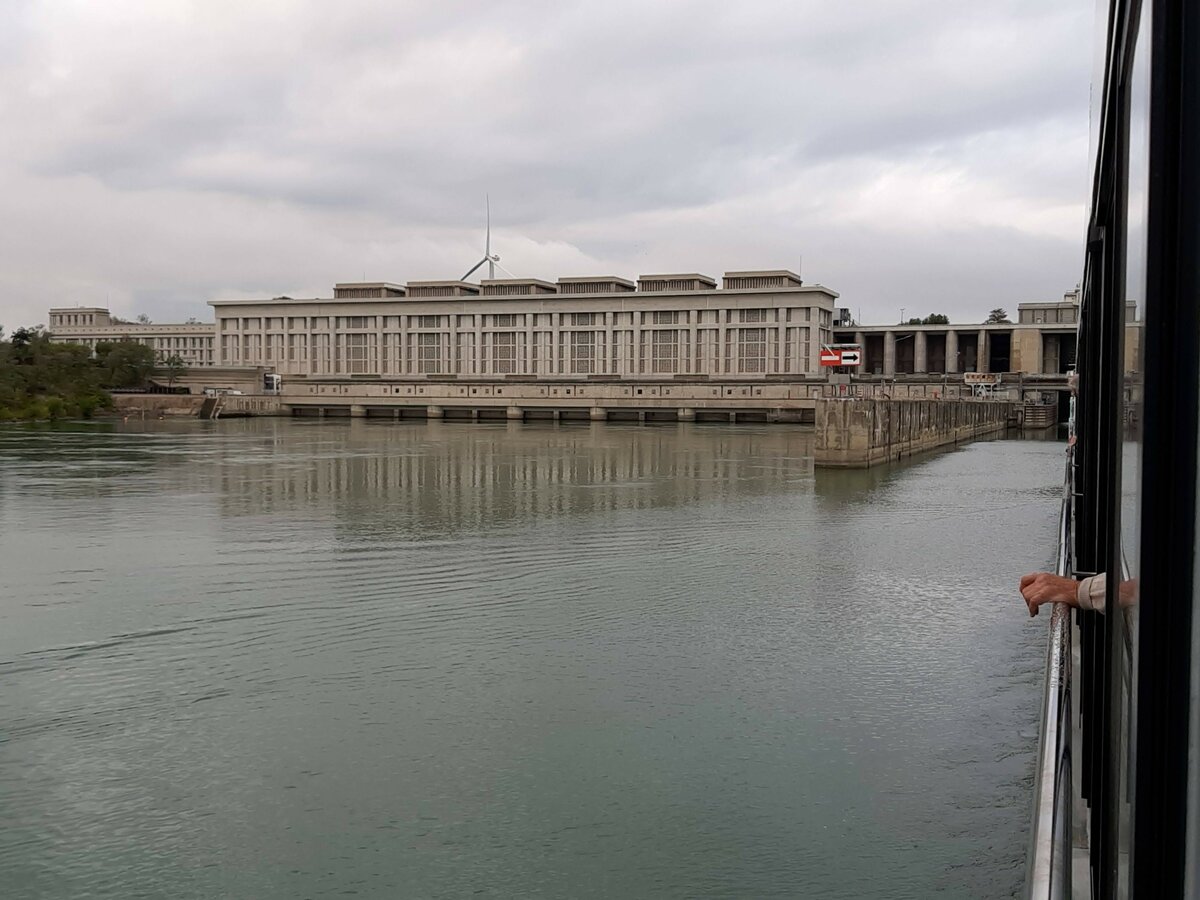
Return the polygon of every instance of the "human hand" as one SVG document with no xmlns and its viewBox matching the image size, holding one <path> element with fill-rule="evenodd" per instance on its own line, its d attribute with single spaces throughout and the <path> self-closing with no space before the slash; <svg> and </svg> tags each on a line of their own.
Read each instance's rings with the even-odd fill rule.
<svg viewBox="0 0 1200 900">
<path fill-rule="evenodd" d="M 1077 594 L 1078 582 L 1074 579 L 1045 572 L 1029 573 L 1022 577 L 1020 583 L 1020 590 L 1031 616 L 1037 616 L 1039 606 L 1045 603 L 1063 602 L 1073 606 L 1078 605 Z"/>
</svg>

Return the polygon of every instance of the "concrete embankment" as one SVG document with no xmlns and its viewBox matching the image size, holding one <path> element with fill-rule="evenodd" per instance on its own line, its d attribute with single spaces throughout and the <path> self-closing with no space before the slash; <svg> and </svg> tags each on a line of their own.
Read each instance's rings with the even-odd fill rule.
<svg viewBox="0 0 1200 900">
<path fill-rule="evenodd" d="M 196 416 L 204 399 L 202 396 L 181 394 L 113 394 L 115 412 L 121 416 L 155 418 L 162 416 Z"/>
<path fill-rule="evenodd" d="M 859 399 L 821 399 L 816 402 L 815 422 L 816 432 L 814 449 L 815 465 L 821 467 L 866 468 L 1005 430 L 1013 413 L 1013 404 L 1005 401 L 985 400 Z"/>
</svg>

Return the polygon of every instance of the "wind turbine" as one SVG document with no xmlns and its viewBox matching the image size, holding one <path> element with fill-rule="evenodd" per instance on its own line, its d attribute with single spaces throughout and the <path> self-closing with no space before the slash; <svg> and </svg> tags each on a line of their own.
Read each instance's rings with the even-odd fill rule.
<svg viewBox="0 0 1200 900">
<path fill-rule="evenodd" d="M 485 249 L 485 256 L 461 277 L 460 281 L 465 281 L 485 263 L 488 263 L 488 273 L 489 279 L 495 279 L 495 269 L 500 259 L 499 254 L 492 254 L 490 248 L 490 196 L 485 195 L 487 222 L 486 226 Z"/>
</svg>

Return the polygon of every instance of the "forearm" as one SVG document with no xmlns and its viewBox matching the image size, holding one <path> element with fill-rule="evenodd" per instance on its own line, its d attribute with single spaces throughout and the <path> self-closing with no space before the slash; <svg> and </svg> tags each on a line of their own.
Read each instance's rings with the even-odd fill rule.
<svg viewBox="0 0 1200 900">
<path fill-rule="evenodd" d="M 1081 609 L 1104 613 L 1106 606 L 1106 573 L 1101 573 L 1096 575 L 1085 578 L 1080 581 L 1076 590 L 1076 605 Z M 1133 606 L 1136 602 L 1136 580 L 1132 579 L 1121 583 L 1118 600 L 1119 604 L 1122 608 Z"/>
<path fill-rule="evenodd" d="M 1076 590 L 1076 596 L 1077 606 L 1081 609 L 1104 613 L 1106 600 L 1106 576 L 1103 572 L 1097 575 L 1085 578 L 1080 581 Z"/>
</svg>

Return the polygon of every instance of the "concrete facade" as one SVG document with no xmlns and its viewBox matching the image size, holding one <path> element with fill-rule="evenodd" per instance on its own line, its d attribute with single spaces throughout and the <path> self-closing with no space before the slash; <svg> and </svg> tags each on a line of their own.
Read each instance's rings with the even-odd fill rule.
<svg viewBox="0 0 1200 900">
<path fill-rule="evenodd" d="M 51 308 L 49 329 L 53 340 L 78 342 L 93 348 L 101 341 L 136 340 L 151 347 L 160 361 L 177 354 L 188 367 L 275 371 L 287 380 L 495 378 L 639 381 L 665 377 L 699 377 L 732 381 L 780 378 L 825 379 L 819 356 L 822 344 L 859 344 L 864 363 L 853 371 L 856 376 L 957 375 L 967 372 L 1061 375 L 1073 366 L 1078 315 L 1077 293 L 1068 293 L 1062 301 L 1019 304 L 1016 323 L 929 325 L 849 325 L 848 309 L 834 307 L 838 294 L 819 285 L 806 285 L 788 270 L 726 272 L 721 282 L 699 273 L 642 275 L 635 281 L 611 275 L 562 278 L 555 282 L 532 279 L 486 279 L 478 284 L 456 281 L 338 283 L 331 298 L 211 301 L 215 324 L 148 324 L 116 322 L 104 307 Z M 1141 327 L 1132 303 L 1127 311 L 1126 370 L 1135 372 L 1140 364 Z"/>
<path fill-rule="evenodd" d="M 440 376 L 467 378 L 515 377 L 541 379 L 605 377 L 634 380 L 678 375 L 736 379 L 820 375 L 820 346 L 831 341 L 835 292 L 818 285 L 805 285 L 787 270 L 726 273 L 719 289 L 713 279 L 695 273 L 641 276 L 637 283 L 611 276 L 560 279 L 557 285 L 533 280 L 490 280 L 479 286 L 463 282 L 410 282 L 403 297 L 210 301 L 216 315 L 216 362 L 222 365 L 271 367 L 286 378 L 357 377 L 402 378 Z"/>
<path fill-rule="evenodd" d="M 854 330 L 835 331 L 835 341 L 859 343 L 865 348 L 861 374 L 890 376 L 910 374 L 1015 373 L 1035 375 L 1063 373 L 1073 365 L 1078 315 L 1078 301 L 1076 293 L 1068 293 L 1063 301 L 1018 304 L 1018 322 L 953 325 L 935 325 L 855 326 Z"/>
<path fill-rule="evenodd" d="M 212 324 L 195 323 L 181 324 L 145 324 L 134 322 L 116 322 L 106 308 L 51 308 L 49 312 L 49 330 L 52 340 L 82 344 L 94 350 L 97 344 L 103 342 L 136 341 L 150 347 L 160 362 L 172 356 L 178 356 L 187 367 L 216 365 L 214 328 Z"/>
</svg>

